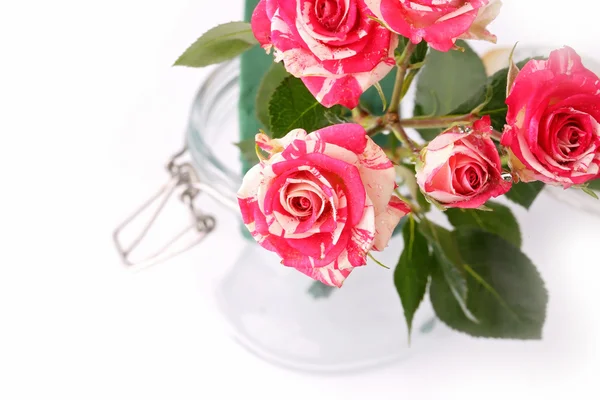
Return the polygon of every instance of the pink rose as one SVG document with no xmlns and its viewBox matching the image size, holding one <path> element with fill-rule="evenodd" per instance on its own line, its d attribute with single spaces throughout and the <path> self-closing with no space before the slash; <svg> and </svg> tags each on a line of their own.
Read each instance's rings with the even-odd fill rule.
<svg viewBox="0 0 600 400">
<path fill-rule="evenodd" d="M 398 37 L 368 17 L 371 15 L 363 0 L 261 0 L 254 12 L 252 19 L 252 29 L 257 39 L 265 49 L 269 50 L 274 47 L 277 61 L 283 60 L 287 71 L 302 80 L 310 91 L 320 103 L 327 107 L 340 104 L 352 109 L 357 106 L 361 94 L 388 74 L 395 65 L 394 52 L 398 42 Z"/>
<path fill-rule="evenodd" d="M 368 6 L 376 16 L 393 31 L 406 37 L 416 44 L 424 40 L 433 48 L 440 51 L 447 51 L 453 48 L 457 39 L 478 39 L 496 42 L 496 37 L 486 30 L 487 25 L 493 21 L 500 12 L 501 1 L 489 0 L 365 0 Z"/>
<path fill-rule="evenodd" d="M 359 124 L 341 124 L 328 127 L 308 134 L 302 129 L 293 130 L 280 140 L 271 140 L 263 134 L 257 134 L 256 141 L 262 149 L 270 153 L 270 157 L 254 167 L 246 174 L 238 195 L 243 220 L 252 235 L 263 248 L 276 252 L 282 259 L 282 263 L 326 284 L 340 287 L 353 268 L 365 265 L 367 253 L 371 250 L 381 251 L 385 248 L 398 222 L 409 210 L 406 204 L 392 194 L 395 187 L 395 174 L 394 167 L 381 148 L 372 141 Z"/>
<path fill-rule="evenodd" d="M 499 196 L 505 193 L 511 188 L 511 184 L 503 180 L 501 162 L 498 151 L 490 137 L 492 129 L 489 115 L 475 122 L 473 127 L 453 127 L 438 136 L 422 151 L 420 161 L 417 165 L 417 182 L 423 192 L 431 199 L 445 207 L 468 208 L 478 208 L 491 198 Z"/>
<path fill-rule="evenodd" d="M 529 61 L 518 74 L 506 102 L 508 106 L 507 121 L 501 143 L 509 149 L 512 171 L 524 182 L 539 180 L 551 184 L 559 184 L 567 188 L 574 184 L 581 184 L 600 176 L 600 80 L 594 73 L 584 67 L 580 58 L 573 49 L 567 47 L 553 51 L 547 61 Z"/>
</svg>

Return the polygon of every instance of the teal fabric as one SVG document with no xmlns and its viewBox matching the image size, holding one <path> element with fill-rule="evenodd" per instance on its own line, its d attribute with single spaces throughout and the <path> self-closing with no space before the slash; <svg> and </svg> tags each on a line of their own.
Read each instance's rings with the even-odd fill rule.
<svg viewBox="0 0 600 400">
<path fill-rule="evenodd" d="M 263 76 L 273 61 L 272 55 L 268 55 L 259 45 L 241 55 L 240 88 L 239 114 L 240 136 L 240 141 L 254 138 L 255 134 L 259 132 L 262 127 L 255 114 L 255 101 L 258 87 Z M 251 18 L 253 11 L 260 0 L 246 0 L 245 11 L 245 20 L 249 22 Z M 245 173 L 251 166 L 244 162 L 243 167 Z"/>
</svg>

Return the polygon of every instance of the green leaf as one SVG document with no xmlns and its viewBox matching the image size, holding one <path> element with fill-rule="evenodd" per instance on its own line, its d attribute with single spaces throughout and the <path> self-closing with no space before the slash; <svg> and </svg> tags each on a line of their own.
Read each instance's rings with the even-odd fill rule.
<svg viewBox="0 0 600 400">
<path fill-rule="evenodd" d="M 330 118 L 329 113 L 342 114 L 343 110 L 342 106 L 335 106 L 329 109 L 326 108 L 319 103 L 309 91 L 301 80 L 290 76 L 284 79 L 272 95 L 269 107 L 271 132 L 274 138 L 281 138 L 293 129 L 305 129 L 308 133 L 330 125 L 329 120 Z"/>
<path fill-rule="evenodd" d="M 436 261 L 434 270 L 439 274 L 432 274 L 432 279 L 438 278 L 442 280 L 444 285 L 449 289 L 455 301 L 459 306 L 464 316 L 475 323 L 477 323 L 477 318 L 472 314 L 467 305 L 468 288 L 466 278 L 462 269 L 463 262 L 457 249 L 457 245 L 451 232 L 426 220 L 420 226 L 421 231 L 425 236 L 429 242 L 432 248 L 435 261 Z M 434 285 L 434 279 L 431 284 Z"/>
<path fill-rule="evenodd" d="M 404 249 L 396 266 L 394 274 L 394 282 L 402 304 L 409 334 L 411 333 L 413 317 L 423 298 L 426 290 L 429 274 L 429 268 L 433 261 L 429 251 L 427 239 L 419 232 L 417 224 L 413 218 L 411 216 L 405 225 L 403 230 L 404 244 Z"/>
<path fill-rule="evenodd" d="M 464 267 L 468 275 L 467 282 L 469 291 L 468 306 L 480 322 L 474 323 L 465 317 L 460 306 L 455 300 L 450 289 L 440 277 L 432 276 L 432 283 L 430 287 L 430 295 L 433 306 L 438 318 L 453 329 L 478 337 L 529 339 L 539 339 L 544 325 L 548 296 L 542 279 L 531 261 L 517 248 L 495 234 L 469 228 L 456 230 L 453 234 L 464 262 Z"/>
<path fill-rule="evenodd" d="M 382 103 L 382 111 L 385 112 L 387 108 L 387 99 L 379 82 L 378 82 L 373 85 L 373 86 L 377 91 L 379 96 Z"/>
<path fill-rule="evenodd" d="M 258 119 L 262 124 L 264 128 L 270 131 L 270 124 L 269 103 L 276 89 L 282 83 L 284 79 L 290 75 L 285 69 L 283 63 L 273 63 L 267 71 L 260 83 L 256 98 L 256 115 Z"/>
<path fill-rule="evenodd" d="M 509 68 L 504 68 L 488 78 L 486 83 L 482 86 L 468 99 L 450 112 L 451 115 L 460 115 L 467 114 L 482 104 L 486 103 L 484 107 L 480 109 L 478 113 L 479 116 L 489 115 L 491 119 L 493 128 L 501 132 L 504 128 L 506 122 L 507 106 L 505 102 L 509 73 Z M 519 62 L 515 65 L 520 70 L 531 58 Z"/>
<path fill-rule="evenodd" d="M 456 51 L 441 52 L 434 50 L 430 51 L 426 59 L 426 63 L 418 79 L 414 113 L 415 116 L 435 115 L 440 116 L 449 114 L 459 105 L 471 98 L 480 88 L 486 84 L 487 78 L 483 63 L 477 54 L 463 41 L 457 41 L 457 45 L 464 48 L 464 52 Z M 420 129 L 421 137 L 427 140 L 433 139 L 442 130 L 436 129 Z"/>
<path fill-rule="evenodd" d="M 254 139 L 247 139 L 237 143 L 233 143 L 238 147 L 240 151 L 240 159 L 245 163 L 251 166 L 257 164 L 258 160 L 256 152 L 256 144 Z"/>
<path fill-rule="evenodd" d="M 465 227 L 473 227 L 487 232 L 494 233 L 518 247 L 521 247 L 521 235 L 518 222 L 510 208 L 498 203 L 489 201 L 485 205 L 493 211 L 482 211 L 474 209 L 464 209 L 452 208 L 447 210 L 446 214 L 451 224 L 456 228 Z"/>
<path fill-rule="evenodd" d="M 599 198 L 598 194 L 588 187 L 586 186 L 585 186 L 581 188 L 582 191 L 597 200 L 599 199 Z"/>
<path fill-rule="evenodd" d="M 516 203 L 522 206 L 528 210 L 544 187 L 544 183 L 537 181 L 535 182 L 525 183 L 521 182 L 513 185 L 509 192 L 506 195 L 507 198 Z"/>
<path fill-rule="evenodd" d="M 174 65 L 179 66 L 198 67 L 202 67 L 223 62 L 239 55 L 256 45 L 258 43 L 253 34 L 250 24 L 246 22 L 230 22 L 218 26 L 211 29 L 204 34 L 185 51 L 178 59 Z"/>
<path fill-rule="evenodd" d="M 590 182 L 589 181 L 588 188 L 595 191 L 600 191 L 600 179 L 597 179 Z"/>
</svg>

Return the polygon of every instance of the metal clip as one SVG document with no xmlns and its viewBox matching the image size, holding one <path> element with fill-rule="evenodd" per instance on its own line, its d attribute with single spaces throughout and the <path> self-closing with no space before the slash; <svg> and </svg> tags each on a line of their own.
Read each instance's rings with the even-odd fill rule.
<svg viewBox="0 0 600 400">
<path fill-rule="evenodd" d="M 216 222 L 214 217 L 203 213 L 195 207 L 194 201 L 204 188 L 212 189 L 200 182 L 193 166 L 189 162 L 180 163 L 176 162 L 188 151 L 186 146 L 169 160 L 166 168 L 170 175 L 169 181 L 153 196 L 117 227 L 113 234 L 113 240 L 124 264 L 128 267 L 147 267 L 167 260 L 190 249 L 198 244 L 214 229 Z M 173 197 L 178 197 L 181 202 L 187 206 L 192 219 L 191 223 L 181 230 L 170 240 L 166 243 L 154 246 L 159 250 L 151 251 L 149 255 L 136 260 L 132 258 L 132 254 L 144 240 L 159 217 L 169 202 Z M 145 213 L 150 213 L 149 219 L 141 228 L 128 245 L 123 244 L 122 236 L 125 230 L 142 218 Z"/>
</svg>

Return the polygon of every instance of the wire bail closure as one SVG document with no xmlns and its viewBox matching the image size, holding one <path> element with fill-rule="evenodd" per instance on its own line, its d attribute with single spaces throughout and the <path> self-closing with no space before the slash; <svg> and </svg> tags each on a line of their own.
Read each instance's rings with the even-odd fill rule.
<svg viewBox="0 0 600 400">
<path fill-rule="evenodd" d="M 113 233 L 113 240 L 124 265 L 129 268 L 135 267 L 142 268 L 163 262 L 192 248 L 198 244 L 215 228 L 216 220 L 212 215 L 205 214 L 195 206 L 195 200 L 200 193 L 205 192 L 214 196 L 215 192 L 211 187 L 201 182 L 191 162 L 182 162 L 178 161 L 187 153 L 187 145 L 181 150 L 173 155 L 165 167 L 169 173 L 170 177 L 166 184 L 161 187 L 158 192 L 149 199 L 117 227 Z M 177 197 L 188 208 L 191 218 L 191 222 L 171 239 L 149 255 L 136 260 L 131 255 L 145 239 L 170 200 Z M 128 244 L 125 244 L 122 237 L 125 230 L 142 218 L 144 212 L 148 212 L 155 206 L 155 211 L 150 213 L 150 218 Z"/>
</svg>

